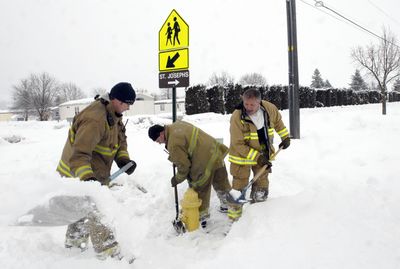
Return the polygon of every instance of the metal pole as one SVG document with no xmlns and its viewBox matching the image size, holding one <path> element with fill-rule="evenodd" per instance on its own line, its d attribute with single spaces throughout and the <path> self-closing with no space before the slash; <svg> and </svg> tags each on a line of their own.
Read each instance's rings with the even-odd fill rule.
<svg viewBox="0 0 400 269">
<path fill-rule="evenodd" d="M 176 87 L 173 87 L 172 90 L 172 104 L 173 122 L 175 122 L 177 117 L 176 106 Z"/>
<path fill-rule="evenodd" d="M 289 86 L 288 90 L 289 110 L 290 132 L 291 137 L 295 139 L 300 139 L 300 122 L 299 99 L 299 90 L 298 67 L 297 42 L 296 12 L 295 0 L 286 0 L 287 14 L 288 41 L 288 51 L 289 73 Z"/>
</svg>

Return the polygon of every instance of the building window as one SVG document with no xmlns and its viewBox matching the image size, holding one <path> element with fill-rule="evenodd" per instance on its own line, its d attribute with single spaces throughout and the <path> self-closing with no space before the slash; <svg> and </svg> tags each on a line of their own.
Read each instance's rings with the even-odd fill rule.
<svg viewBox="0 0 400 269">
<path fill-rule="evenodd" d="M 160 104 L 160 111 L 165 111 L 165 104 Z"/>
</svg>

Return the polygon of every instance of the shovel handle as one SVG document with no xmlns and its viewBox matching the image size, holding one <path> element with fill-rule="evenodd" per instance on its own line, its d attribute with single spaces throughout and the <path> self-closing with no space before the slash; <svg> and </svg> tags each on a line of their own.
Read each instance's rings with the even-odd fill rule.
<svg viewBox="0 0 400 269">
<path fill-rule="evenodd" d="M 127 171 L 133 164 L 134 163 L 130 162 L 128 163 L 121 168 L 110 176 L 109 179 L 111 181 L 113 180 L 121 174 Z"/>
<path fill-rule="evenodd" d="M 174 219 L 178 220 L 179 218 L 179 208 L 178 193 L 177 186 L 174 186 L 175 201 L 176 213 L 176 218 Z M 175 178 L 176 175 L 176 168 L 174 164 L 173 166 L 173 174 Z"/>
<path fill-rule="evenodd" d="M 271 155 L 270 160 L 274 160 L 275 158 L 278 154 L 278 153 L 284 148 L 280 147 L 279 148 L 276 152 Z"/>
</svg>

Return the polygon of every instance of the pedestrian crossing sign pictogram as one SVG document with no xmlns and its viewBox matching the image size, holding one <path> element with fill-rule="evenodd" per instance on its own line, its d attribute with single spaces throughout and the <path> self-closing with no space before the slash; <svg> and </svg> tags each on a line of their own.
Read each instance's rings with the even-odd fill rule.
<svg viewBox="0 0 400 269">
<path fill-rule="evenodd" d="M 177 12 L 174 8 L 164 23 L 159 31 L 159 51 L 174 50 L 182 48 L 187 48 L 189 45 L 189 26 Z"/>
</svg>

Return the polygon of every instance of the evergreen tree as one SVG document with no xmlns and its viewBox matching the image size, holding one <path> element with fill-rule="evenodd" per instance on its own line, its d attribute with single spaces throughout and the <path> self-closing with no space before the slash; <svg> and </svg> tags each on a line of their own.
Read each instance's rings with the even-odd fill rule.
<svg viewBox="0 0 400 269">
<path fill-rule="evenodd" d="M 241 95 L 243 92 L 242 86 L 238 84 L 232 85 L 234 84 L 230 84 L 229 86 L 225 88 L 225 109 L 227 114 L 228 114 L 232 113 L 235 109 L 235 108 L 241 101 Z"/>
<path fill-rule="evenodd" d="M 400 92 L 400 78 L 397 78 L 394 83 L 393 87 L 393 91 Z"/>
<path fill-rule="evenodd" d="M 207 97 L 209 105 L 209 111 L 212 112 L 223 114 L 224 114 L 225 111 L 224 106 L 224 95 L 223 88 L 219 86 L 214 86 L 214 87 L 207 89 Z"/>
<path fill-rule="evenodd" d="M 208 105 L 206 90 L 204 85 L 195 85 L 197 86 L 190 87 L 186 90 L 185 101 L 185 106 L 186 114 L 189 115 L 207 112 L 209 111 L 209 103 Z"/>
<path fill-rule="evenodd" d="M 352 81 L 351 82 L 349 85 L 352 90 L 357 91 L 366 90 L 368 87 L 366 83 L 362 77 L 359 70 L 356 69 L 355 73 L 352 77 Z"/>
<path fill-rule="evenodd" d="M 312 81 L 310 87 L 313 88 L 323 88 L 324 86 L 324 82 L 322 78 L 319 70 L 317 69 L 315 69 L 312 77 Z"/>
<path fill-rule="evenodd" d="M 329 81 L 330 80 L 325 80 L 324 85 L 325 88 L 332 88 L 332 86 Z"/>
</svg>

